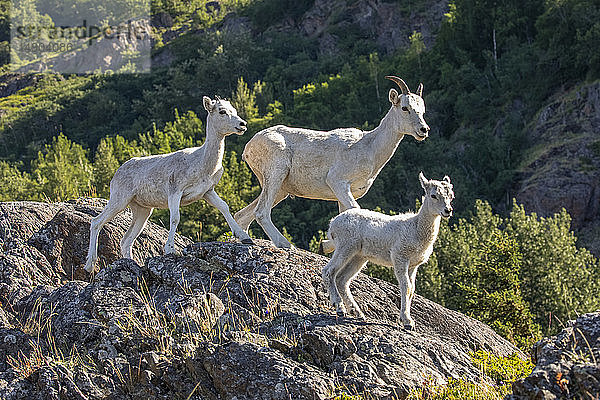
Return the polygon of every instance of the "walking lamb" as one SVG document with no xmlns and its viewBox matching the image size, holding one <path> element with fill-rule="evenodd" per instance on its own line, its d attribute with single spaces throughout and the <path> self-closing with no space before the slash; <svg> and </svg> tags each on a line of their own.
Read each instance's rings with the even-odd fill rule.
<svg viewBox="0 0 600 400">
<path fill-rule="evenodd" d="M 247 233 L 242 230 L 233 218 L 226 203 L 218 196 L 214 189 L 223 174 L 222 163 L 225 145 L 225 137 L 234 133 L 241 135 L 246 131 L 246 122 L 237 115 L 237 111 L 228 101 L 218 98 L 214 101 L 204 95 L 203 104 L 208 113 L 206 127 L 206 140 L 201 147 L 188 148 L 167 154 L 133 158 L 124 163 L 116 172 L 110 184 L 110 198 L 104 209 L 91 223 L 89 248 L 85 270 L 92 273 L 97 259 L 97 243 L 99 233 L 102 227 L 129 205 L 133 213 L 133 219 L 121 242 L 122 257 L 132 258 L 132 247 L 135 240 L 143 229 L 154 208 L 168 208 L 170 213 L 170 232 L 164 249 L 166 254 L 175 252 L 174 237 L 180 218 L 179 205 L 185 205 L 204 199 L 219 210 L 224 216 L 234 235 L 245 244 L 253 243 Z"/>
<path fill-rule="evenodd" d="M 421 207 L 417 213 L 407 213 L 391 216 L 363 209 L 350 209 L 340 214 L 331 220 L 329 230 L 327 234 L 329 239 L 322 242 L 323 251 L 327 253 L 335 250 L 331 259 L 323 269 L 322 276 L 331 301 L 339 315 L 345 316 L 347 311 L 363 319 L 366 318 L 349 290 L 351 282 L 368 261 L 393 268 L 401 293 L 401 319 L 406 329 L 414 330 L 414 322 L 410 315 L 411 302 L 415 292 L 415 282 L 418 266 L 428 261 L 438 234 L 441 217 L 449 218 L 452 214 L 453 187 L 448 176 L 444 177 L 442 181 L 427 180 L 421 171 L 418 178 L 425 192 Z"/>
<path fill-rule="evenodd" d="M 422 83 L 415 93 L 411 93 L 403 80 L 394 76 L 386 76 L 401 88 L 401 95 L 394 88 L 389 91 L 390 110 L 374 130 L 366 132 L 351 128 L 341 128 L 326 132 L 277 125 L 258 132 L 246 145 L 242 157 L 248 164 L 259 180 L 262 190 L 259 196 L 246 207 L 235 214 L 236 220 L 246 232 L 255 218 L 275 245 L 279 247 L 291 247 L 290 243 L 273 224 L 270 210 L 289 195 L 308 198 L 338 201 L 340 212 L 350 208 L 359 208 L 356 199 L 366 194 L 381 170 L 393 155 L 404 135 L 410 135 L 420 142 L 428 137 L 429 128 L 424 119 L 425 105 L 422 98 Z"/>
</svg>

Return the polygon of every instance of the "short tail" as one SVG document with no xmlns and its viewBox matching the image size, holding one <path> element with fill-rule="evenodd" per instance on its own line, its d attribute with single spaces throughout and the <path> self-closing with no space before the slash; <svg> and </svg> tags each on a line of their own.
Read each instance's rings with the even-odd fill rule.
<svg viewBox="0 0 600 400">
<path fill-rule="evenodd" d="M 327 254 L 333 252 L 335 249 L 335 244 L 329 232 L 327 234 L 328 239 L 325 239 L 320 242 L 319 251 L 322 254 Z"/>
</svg>

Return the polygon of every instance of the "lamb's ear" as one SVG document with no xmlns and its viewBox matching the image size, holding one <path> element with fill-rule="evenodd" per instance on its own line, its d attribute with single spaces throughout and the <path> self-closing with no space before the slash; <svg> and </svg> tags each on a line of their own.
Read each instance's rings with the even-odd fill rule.
<svg viewBox="0 0 600 400">
<path fill-rule="evenodd" d="M 419 176 L 419 180 L 423 189 L 426 190 L 427 190 L 427 185 L 428 187 L 429 182 L 425 177 L 422 171 L 421 173 L 420 171 Z"/>
<path fill-rule="evenodd" d="M 400 101 L 400 97 L 397 91 L 393 88 L 391 88 L 389 92 L 389 100 L 392 104 L 393 105 L 398 105 Z"/>
<path fill-rule="evenodd" d="M 446 175 L 445 175 L 443 179 L 443 180 L 449 184 L 451 184 L 450 177 Z"/>
<path fill-rule="evenodd" d="M 204 96 L 203 99 L 203 103 L 204 107 L 208 112 L 212 112 L 215 103 L 213 100 L 206 96 Z"/>
<path fill-rule="evenodd" d="M 416 92 L 416 94 L 420 96 L 421 97 L 422 97 L 423 87 L 423 85 L 424 84 L 420 83 Z"/>
</svg>

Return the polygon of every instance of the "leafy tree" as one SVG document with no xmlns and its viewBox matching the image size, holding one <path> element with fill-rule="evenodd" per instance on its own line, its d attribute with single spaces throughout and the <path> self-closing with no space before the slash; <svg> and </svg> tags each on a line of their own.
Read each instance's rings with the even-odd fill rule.
<svg viewBox="0 0 600 400">
<path fill-rule="evenodd" d="M 247 84 L 241 76 L 238 80 L 236 91 L 232 94 L 232 98 L 231 102 L 238 112 L 241 117 L 245 119 L 249 119 L 254 118 L 258 116 L 258 110 L 256 104 L 256 95 L 254 90 L 249 89 Z M 260 85 L 257 87 L 260 88 Z"/>
<path fill-rule="evenodd" d="M 538 323 L 548 333 L 556 330 L 554 325 L 550 326 L 548 322 L 550 313 L 564 322 L 577 313 L 593 311 L 600 306 L 600 277 L 597 260 L 586 250 L 576 248 L 576 238 L 570 230 L 570 220 L 565 211 L 550 218 L 538 219 L 536 215 L 526 215 L 522 206 L 514 205 L 509 218 L 503 218 L 493 213 L 490 204 L 477 200 L 473 215 L 468 219 L 461 218 L 453 227 L 442 224 L 433 255 L 428 265 L 421 268 L 418 279 L 418 292 L 450 308 L 465 312 L 489 324 L 505 336 L 511 338 L 522 346 L 538 336 Z"/>
<path fill-rule="evenodd" d="M 0 187 L 0 201 L 25 200 L 35 200 L 39 199 L 39 188 L 28 173 L 20 171 L 16 165 L 12 165 L 5 161 L 0 161 L 0 181 L 2 184 Z"/>
<path fill-rule="evenodd" d="M 37 158 L 32 164 L 34 177 L 40 186 L 43 193 L 51 199 L 60 199 L 64 200 L 81 195 L 89 191 L 92 179 L 93 169 L 86 156 L 86 152 L 81 145 L 72 142 L 62 134 L 53 139 L 51 145 L 46 145 L 44 151 L 40 151 Z"/>
<path fill-rule="evenodd" d="M 600 267 L 596 258 L 586 249 L 577 247 L 577 239 L 574 233 L 570 230 L 571 218 L 564 209 L 552 217 L 538 218 L 535 213 L 527 215 L 523 206 L 514 202 L 510 216 L 506 221 L 506 232 L 514 238 L 519 245 L 523 256 L 520 278 L 524 298 L 530 305 L 536 316 L 536 321 L 549 329 L 548 323 L 554 328 L 560 327 L 560 322 L 555 326 L 554 316 L 563 323 L 579 314 L 596 310 L 600 307 Z"/>
</svg>

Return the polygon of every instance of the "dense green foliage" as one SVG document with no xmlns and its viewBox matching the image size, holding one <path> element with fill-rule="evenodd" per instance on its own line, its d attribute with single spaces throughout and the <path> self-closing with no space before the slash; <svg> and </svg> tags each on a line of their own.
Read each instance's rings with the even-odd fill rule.
<svg viewBox="0 0 600 400">
<path fill-rule="evenodd" d="M 529 374 L 533 368 L 533 364 L 529 361 L 520 359 L 516 354 L 509 357 L 499 357 L 480 351 L 472 355 L 474 364 L 480 367 L 483 374 L 488 379 L 478 383 L 474 383 L 458 379 L 450 379 L 447 385 L 436 385 L 432 379 L 427 380 L 421 388 L 412 390 L 407 399 L 412 400 L 445 400 L 462 399 L 477 400 L 499 400 L 512 393 L 512 382 Z"/>
<path fill-rule="evenodd" d="M 582 312 L 598 309 L 600 305 L 600 271 L 597 260 L 586 250 L 577 248 L 575 235 L 570 231 L 570 219 L 565 210 L 551 218 L 539 218 L 535 215 L 526 215 L 522 207 L 514 204 L 509 216 L 505 218 L 493 213 L 489 203 L 477 201 L 473 216 L 461 219 L 454 225 L 443 224 L 430 262 L 422 268 L 417 284 L 417 292 L 446 306 L 463 312 L 487 323 L 504 336 L 525 348 L 540 336 L 540 325 L 547 334 L 553 324 L 558 326 Z"/>
<path fill-rule="evenodd" d="M 421 31 L 409 34 L 409 47 L 390 52 L 378 45 L 372 32 L 348 22 L 345 9 L 333 14 L 325 31 L 337 40 L 335 51 L 320 51 L 318 40 L 294 30 L 272 28 L 280 20 L 294 26 L 313 1 L 224 0 L 208 8 L 205 0 L 154 0 L 152 13 L 167 13 L 173 18 L 173 27 L 157 29 L 153 55 L 169 66 L 154 66 L 151 73 L 77 76 L 38 75 L 36 83 L 0 99 L 0 199 L 64 199 L 92 192 L 106 198 L 114 170 L 132 156 L 163 153 L 202 143 L 205 112 L 201 105 L 202 95 L 228 96 L 249 123 L 249 134 L 227 138 L 225 173 L 217 191 L 235 212 L 256 197 L 259 186 L 240 156 L 246 142 L 257 130 L 279 123 L 321 129 L 351 126 L 367 129 L 375 127 L 388 109 L 387 90 L 393 85 L 382 77 L 390 73 L 403 77 L 413 89 L 421 81 L 425 83 L 426 119 L 432 130 L 430 139 L 419 143 L 406 137 L 367 195 L 359 201 L 364 208 L 407 211 L 421 194 L 416 174 L 421 170 L 429 177 L 451 176 L 455 186 L 457 215 L 465 217 L 453 226 L 443 226 L 434 259 L 423 270 L 418 291 L 437 301 L 490 323 L 497 331 L 523 345 L 550 328 L 551 314 L 562 320 L 598 306 L 598 263 L 587 251 L 577 248 L 566 212 L 545 220 L 526 215 L 521 207 L 510 204 L 510 191 L 527 145 L 527 128 L 540 108 L 560 87 L 568 88 L 583 81 L 600 79 L 600 4 L 594 0 L 452 1 L 433 44 L 426 47 Z M 316 240 L 338 208 L 334 203 L 296 198 L 286 200 L 273 211 L 273 220 L 301 247 L 316 248 Z M 229 232 L 223 217 L 213 208 L 200 201 L 183 209 L 180 232 L 193 238 L 216 239 Z M 0 65 L 9 62 L 8 0 L 0 0 Z M 230 10 L 246 18 L 239 29 L 220 29 Z M 427 14 L 427 0 L 411 5 L 411 12 Z M 485 199 L 506 218 L 492 213 L 490 206 L 476 199 Z M 155 221 L 166 220 L 166 211 L 156 211 Z M 12 78 L 7 74 L 0 77 L 0 90 L 4 90 L 3 82 Z M 263 233 L 253 224 L 255 237 Z"/>
</svg>

